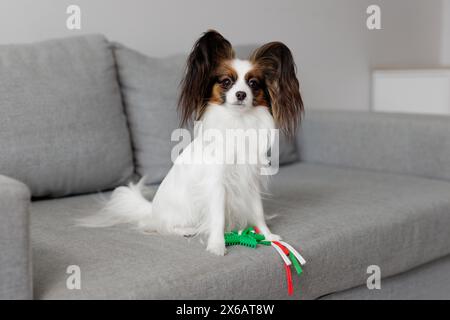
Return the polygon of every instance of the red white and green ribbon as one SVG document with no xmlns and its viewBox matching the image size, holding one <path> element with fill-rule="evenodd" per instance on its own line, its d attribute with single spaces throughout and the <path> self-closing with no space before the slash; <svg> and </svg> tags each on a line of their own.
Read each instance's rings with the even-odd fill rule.
<svg viewBox="0 0 450 320">
<path fill-rule="evenodd" d="M 287 287 L 289 296 L 293 296 L 293 284 L 291 268 L 289 268 L 293 265 L 298 276 L 300 276 L 303 271 L 301 266 L 307 263 L 306 261 L 297 250 L 294 249 L 291 245 L 284 241 L 271 241 L 271 245 L 276 251 L 280 256 L 282 258 L 285 270 Z M 255 226 L 254 232 L 259 234 L 260 232 Z"/>
</svg>

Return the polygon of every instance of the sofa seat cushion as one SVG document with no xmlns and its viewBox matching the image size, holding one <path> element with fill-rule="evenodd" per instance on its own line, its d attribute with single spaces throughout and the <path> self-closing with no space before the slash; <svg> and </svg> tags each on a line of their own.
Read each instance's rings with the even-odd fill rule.
<svg viewBox="0 0 450 320">
<path fill-rule="evenodd" d="M 368 265 L 379 265 L 383 277 L 395 275 L 450 253 L 450 183 L 415 177 L 300 163 L 282 167 L 272 181 L 272 196 L 264 202 L 266 213 L 279 215 L 269 222 L 273 232 L 282 235 L 285 240 L 300 250 L 307 261 L 302 277 L 294 276 L 294 298 L 314 298 L 364 284 L 368 278 L 367 269 Z M 209 254 L 198 240 L 174 236 L 143 235 L 124 226 L 102 229 L 74 227 L 73 218 L 87 215 L 99 209 L 98 195 L 34 202 L 32 206 L 32 235 L 35 299 L 126 298 L 254 299 L 288 298 L 281 259 L 272 248 L 263 246 L 255 250 L 242 247 L 230 247 L 225 258 Z M 78 265 L 81 270 L 81 290 L 67 290 L 66 285 L 68 265 Z"/>
<path fill-rule="evenodd" d="M 99 191 L 114 187 L 126 181 L 134 173 L 131 143 L 120 93 L 113 54 L 108 41 L 102 35 L 87 35 L 58 40 L 52 40 L 31 44 L 9 45 L 0 45 L 0 149 L 0 172 L 23 182 L 28 185 L 34 197 L 71 195 Z"/>
</svg>

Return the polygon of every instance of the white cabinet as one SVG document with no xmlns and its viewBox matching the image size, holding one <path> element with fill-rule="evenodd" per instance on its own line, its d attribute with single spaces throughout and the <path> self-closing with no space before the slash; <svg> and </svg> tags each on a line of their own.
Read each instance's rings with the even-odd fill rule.
<svg viewBox="0 0 450 320">
<path fill-rule="evenodd" d="M 408 70 L 374 70 L 372 80 L 372 111 L 393 112 L 420 113 L 427 114 L 450 114 L 450 69 L 412 69 Z"/>
</svg>

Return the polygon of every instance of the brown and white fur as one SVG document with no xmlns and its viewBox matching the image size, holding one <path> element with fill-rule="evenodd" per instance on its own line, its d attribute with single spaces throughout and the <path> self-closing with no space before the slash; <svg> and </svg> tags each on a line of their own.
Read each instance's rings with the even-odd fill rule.
<svg viewBox="0 0 450 320">
<path fill-rule="evenodd" d="M 151 203 L 141 195 L 144 187 L 142 180 L 137 184 L 117 188 L 103 210 L 98 214 L 83 220 L 81 224 L 87 226 L 108 226 L 120 223 L 132 223 L 143 231 L 183 235 L 202 234 L 207 236 L 207 250 L 218 255 L 225 255 L 224 231 L 256 225 L 268 240 L 280 240 L 279 236 L 271 233 L 265 222 L 261 196 L 264 180 L 259 171 L 259 166 L 252 164 L 199 164 L 204 152 L 199 146 L 208 144 L 203 137 L 196 136 L 175 161 L 173 166 L 161 184 Z M 216 31 L 208 31 L 196 42 L 188 59 L 185 75 L 181 85 L 179 104 L 183 125 L 192 120 L 202 121 L 203 130 L 214 129 L 221 131 L 229 129 L 268 129 L 279 128 L 289 135 L 293 135 L 303 110 L 303 104 L 296 75 L 295 65 L 290 50 L 281 42 L 272 42 L 262 46 L 253 53 L 248 60 L 236 60 L 231 44 Z M 187 156 L 193 157 L 193 164 L 184 161 Z M 261 152 L 251 149 L 245 152 Z"/>
</svg>

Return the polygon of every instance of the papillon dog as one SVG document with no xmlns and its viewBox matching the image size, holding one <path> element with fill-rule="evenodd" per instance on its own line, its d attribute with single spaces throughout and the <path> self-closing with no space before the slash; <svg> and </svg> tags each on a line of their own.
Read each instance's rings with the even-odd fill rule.
<svg viewBox="0 0 450 320">
<path fill-rule="evenodd" d="M 272 233 L 266 224 L 262 200 L 266 178 L 259 172 L 264 160 L 254 163 L 233 163 L 216 161 L 221 148 L 230 142 L 219 142 L 206 138 L 205 131 L 212 129 L 223 133 L 227 130 L 267 130 L 280 129 L 289 136 L 293 136 L 303 111 L 303 104 L 299 89 L 294 60 L 288 47 L 280 42 L 268 43 L 255 50 L 247 60 L 237 60 L 231 44 L 218 32 L 212 30 L 203 34 L 196 42 L 188 58 L 179 101 L 182 125 L 188 124 L 191 120 L 200 121 L 202 134 L 196 133 L 193 140 L 178 156 L 169 172 L 160 185 L 151 203 L 144 195 L 145 191 L 144 181 L 115 189 L 105 206 L 98 214 L 81 220 L 81 225 L 94 227 L 109 226 L 121 223 L 131 223 L 143 231 L 187 236 L 205 235 L 207 239 L 207 251 L 219 255 L 226 254 L 224 232 L 249 226 L 256 226 L 267 240 L 281 240 L 280 236 Z M 264 159 L 272 144 L 261 144 L 263 149 L 254 148 L 238 149 L 231 141 L 231 149 L 238 153 L 245 152 L 248 158 L 254 154 L 260 159 Z M 207 157 L 212 161 L 205 163 Z"/>
</svg>

